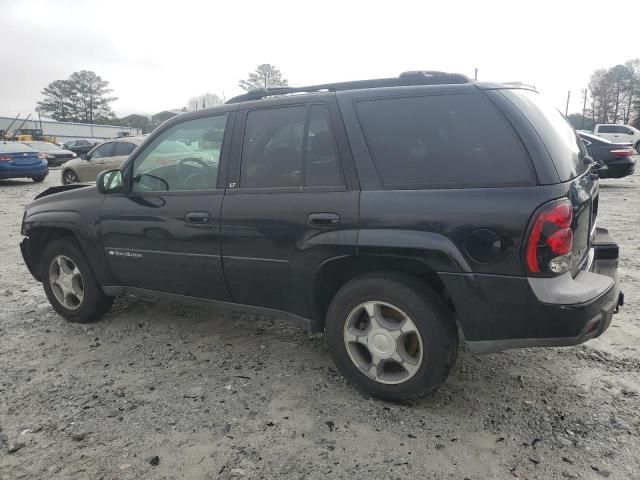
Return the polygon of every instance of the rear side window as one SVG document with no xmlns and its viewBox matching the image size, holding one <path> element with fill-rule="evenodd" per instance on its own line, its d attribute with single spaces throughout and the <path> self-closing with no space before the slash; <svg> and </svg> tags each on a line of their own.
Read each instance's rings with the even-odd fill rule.
<svg viewBox="0 0 640 480">
<path fill-rule="evenodd" d="M 326 105 L 316 104 L 312 105 L 297 106 L 250 111 L 247 116 L 242 154 L 240 184 L 240 188 L 266 188 L 314 186 L 341 186 L 343 182 L 338 153 L 328 112 Z"/>
<path fill-rule="evenodd" d="M 534 91 L 522 89 L 505 89 L 499 91 L 505 96 L 524 114 L 532 125 L 543 142 L 552 158 L 561 181 L 568 181 L 583 173 L 588 168 L 584 161 L 586 154 L 584 146 L 578 137 L 573 127 L 557 108 L 545 100 L 543 96 Z"/>
<path fill-rule="evenodd" d="M 432 188 L 485 187 L 532 184 L 532 177 L 528 157 L 516 136 L 488 100 L 477 94 L 447 95 L 380 99 L 363 101 L 357 103 L 357 112 L 377 169 L 384 185 L 392 187 L 428 187 Z"/>
<path fill-rule="evenodd" d="M 135 144 L 134 144 L 127 142 L 116 142 L 112 156 L 125 156 L 130 154 L 135 148 Z"/>
</svg>

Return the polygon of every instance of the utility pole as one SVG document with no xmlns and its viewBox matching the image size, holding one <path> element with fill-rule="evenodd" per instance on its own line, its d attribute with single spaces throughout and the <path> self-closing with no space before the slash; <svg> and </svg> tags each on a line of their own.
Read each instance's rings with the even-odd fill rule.
<svg viewBox="0 0 640 480">
<path fill-rule="evenodd" d="M 568 91 L 566 107 L 565 112 L 565 116 L 568 116 L 568 111 L 570 99 L 570 90 Z"/>
<path fill-rule="evenodd" d="M 583 92 L 584 92 L 583 106 L 582 117 L 582 124 L 581 129 L 584 129 L 585 121 L 586 108 L 587 96 L 587 91 L 589 91 L 585 88 Z"/>
<path fill-rule="evenodd" d="M 476 80 L 477 82 L 478 76 L 478 68 L 474 68 L 474 80 Z"/>
</svg>

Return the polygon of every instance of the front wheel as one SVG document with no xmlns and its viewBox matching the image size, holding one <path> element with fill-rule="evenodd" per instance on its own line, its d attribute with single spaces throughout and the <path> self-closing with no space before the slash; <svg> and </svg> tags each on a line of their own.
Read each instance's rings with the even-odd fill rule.
<svg viewBox="0 0 640 480">
<path fill-rule="evenodd" d="M 106 313 L 112 305 L 113 298 L 105 295 L 97 282 L 92 270 L 76 242 L 71 239 L 64 238 L 54 241 L 44 249 L 40 266 L 40 275 L 46 295 L 55 311 L 68 321 L 82 323 L 97 319 Z"/>
<path fill-rule="evenodd" d="M 458 337 L 454 321 L 449 311 L 438 295 L 426 285 L 411 276 L 398 274 L 369 274 L 357 278 L 344 285 L 335 296 L 328 310 L 326 325 L 326 337 L 330 352 L 336 365 L 348 380 L 365 392 L 380 399 L 398 401 L 412 400 L 438 388 L 446 379 L 457 357 Z"/>
<path fill-rule="evenodd" d="M 72 170 L 67 170 L 63 173 L 62 180 L 63 184 L 69 184 L 78 183 L 79 179 L 76 173 Z"/>
</svg>

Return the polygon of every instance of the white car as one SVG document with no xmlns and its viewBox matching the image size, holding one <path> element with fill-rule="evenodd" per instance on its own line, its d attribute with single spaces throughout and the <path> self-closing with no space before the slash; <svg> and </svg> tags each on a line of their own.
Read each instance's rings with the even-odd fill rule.
<svg viewBox="0 0 640 480">
<path fill-rule="evenodd" d="M 640 130 L 637 129 L 631 126 L 618 124 L 597 124 L 594 129 L 593 135 L 594 134 L 615 143 L 632 143 L 638 153 L 640 153 Z"/>
</svg>

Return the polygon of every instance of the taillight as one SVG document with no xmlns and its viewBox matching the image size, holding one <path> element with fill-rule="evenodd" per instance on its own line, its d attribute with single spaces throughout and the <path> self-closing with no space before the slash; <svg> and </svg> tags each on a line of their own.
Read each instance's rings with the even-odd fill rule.
<svg viewBox="0 0 640 480">
<path fill-rule="evenodd" d="M 42 160 L 47 159 L 47 154 L 42 152 L 38 152 L 37 154 L 37 158 Z"/>
<path fill-rule="evenodd" d="M 573 244 L 573 232 L 571 228 L 573 217 L 571 203 L 567 200 L 563 200 L 544 207 L 537 214 L 533 222 L 526 244 L 526 264 L 530 273 L 539 274 L 559 274 L 568 271 L 571 265 Z"/>
<path fill-rule="evenodd" d="M 5 156 L 0 156 L 0 161 L 10 161 L 14 159 L 10 156 L 9 156 L 3 155 Z"/>
<path fill-rule="evenodd" d="M 629 148 L 630 149 L 615 149 L 610 151 L 610 153 L 614 154 L 620 157 L 624 157 L 631 156 L 634 154 L 633 149 Z"/>
</svg>

